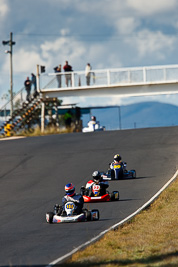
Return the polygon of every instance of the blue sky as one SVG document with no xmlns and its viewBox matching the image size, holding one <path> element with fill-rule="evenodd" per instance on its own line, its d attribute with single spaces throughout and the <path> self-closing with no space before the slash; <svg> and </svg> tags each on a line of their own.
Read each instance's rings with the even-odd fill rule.
<svg viewBox="0 0 178 267">
<path fill-rule="evenodd" d="M 13 38 L 16 44 L 13 48 L 13 87 L 15 92 L 21 89 L 26 78 L 32 72 L 36 73 L 36 64 L 46 65 L 47 72 L 53 72 L 53 68 L 59 64 L 63 65 L 67 59 L 75 71 L 84 69 L 87 62 L 91 63 L 93 69 L 101 69 L 158 65 L 177 64 L 178 54 L 178 1 L 174 0 L 156 0 L 152 1 L 144 0 L 55 0 L 0 0 L 0 34 L 1 38 L 0 47 L 0 107 L 3 102 L 2 97 L 8 90 L 10 86 L 9 77 L 9 55 L 3 52 L 9 48 L 2 45 L 2 40 L 9 40 L 10 32 L 13 32 Z M 64 99 L 64 103 L 77 103 L 82 106 L 107 104 L 112 105 L 123 105 L 143 101 L 161 101 L 178 105 L 178 97 L 173 95 L 152 97 L 114 98 L 98 99 L 92 98 L 89 100 L 84 98 L 72 99 Z"/>
</svg>

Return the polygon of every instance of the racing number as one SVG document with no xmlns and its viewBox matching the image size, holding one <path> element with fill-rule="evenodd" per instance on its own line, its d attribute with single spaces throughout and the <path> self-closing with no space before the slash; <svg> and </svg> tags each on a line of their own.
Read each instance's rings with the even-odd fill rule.
<svg viewBox="0 0 178 267">
<path fill-rule="evenodd" d="M 74 205 L 72 204 L 67 204 L 66 207 L 68 209 L 74 209 Z"/>
<path fill-rule="evenodd" d="M 117 167 L 117 169 L 121 168 L 121 165 L 114 165 L 114 169 L 116 169 Z"/>
<path fill-rule="evenodd" d="M 100 188 L 100 186 L 98 185 L 93 185 L 93 190 L 94 190 L 98 191 Z"/>
</svg>

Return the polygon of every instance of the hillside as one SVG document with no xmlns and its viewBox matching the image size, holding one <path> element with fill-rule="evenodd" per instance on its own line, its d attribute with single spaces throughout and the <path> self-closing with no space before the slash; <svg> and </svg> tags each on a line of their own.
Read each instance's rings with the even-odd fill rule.
<svg viewBox="0 0 178 267">
<path fill-rule="evenodd" d="M 100 125 L 105 126 L 107 130 L 114 130 L 119 129 L 121 124 L 121 129 L 143 128 L 152 127 L 173 126 L 178 125 L 178 106 L 173 105 L 164 103 L 156 102 L 142 102 L 144 103 L 139 103 L 123 106 L 119 107 L 113 106 L 115 107 L 107 107 L 91 109 L 91 114 L 95 116 L 100 123 Z M 87 122 L 91 119 L 89 114 L 82 115 L 83 126 L 87 126 Z M 0 125 L 4 122 L 0 120 Z M 120 109 L 120 115 L 118 114 Z"/>
<path fill-rule="evenodd" d="M 110 108 L 92 109 L 91 112 L 93 116 L 94 114 L 101 125 L 106 127 L 106 130 L 112 130 L 119 129 L 120 123 L 122 129 L 143 128 L 148 127 L 152 127 L 171 126 L 178 125 L 178 107 L 174 105 L 164 103 L 156 102 L 146 102 L 142 103 L 138 103 L 120 107 L 120 111 L 121 123 L 119 120 L 119 108 L 117 107 Z M 89 119 L 89 115 L 85 115 L 83 118 L 83 125 L 86 126 Z"/>
</svg>

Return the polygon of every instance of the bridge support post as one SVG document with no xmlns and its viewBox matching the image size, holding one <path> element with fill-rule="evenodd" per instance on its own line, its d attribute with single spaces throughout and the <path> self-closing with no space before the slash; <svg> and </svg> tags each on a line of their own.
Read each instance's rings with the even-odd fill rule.
<svg viewBox="0 0 178 267">
<path fill-rule="evenodd" d="M 44 133 L 45 125 L 45 102 L 42 102 L 41 109 L 41 132 Z"/>
</svg>

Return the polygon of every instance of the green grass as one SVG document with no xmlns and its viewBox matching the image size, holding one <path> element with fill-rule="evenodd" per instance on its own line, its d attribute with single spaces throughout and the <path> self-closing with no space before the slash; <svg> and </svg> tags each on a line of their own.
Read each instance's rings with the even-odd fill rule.
<svg viewBox="0 0 178 267">
<path fill-rule="evenodd" d="M 109 232 L 101 239 L 88 247 L 82 251 L 80 251 L 73 255 L 70 260 L 67 261 L 59 266 L 77 266 L 82 267 L 97 266 L 112 267 L 117 266 L 146 267 L 144 266 L 155 267 L 178 266 L 178 179 L 176 179 L 159 197 L 150 207 L 136 216 L 129 222 L 115 230 Z"/>
</svg>

